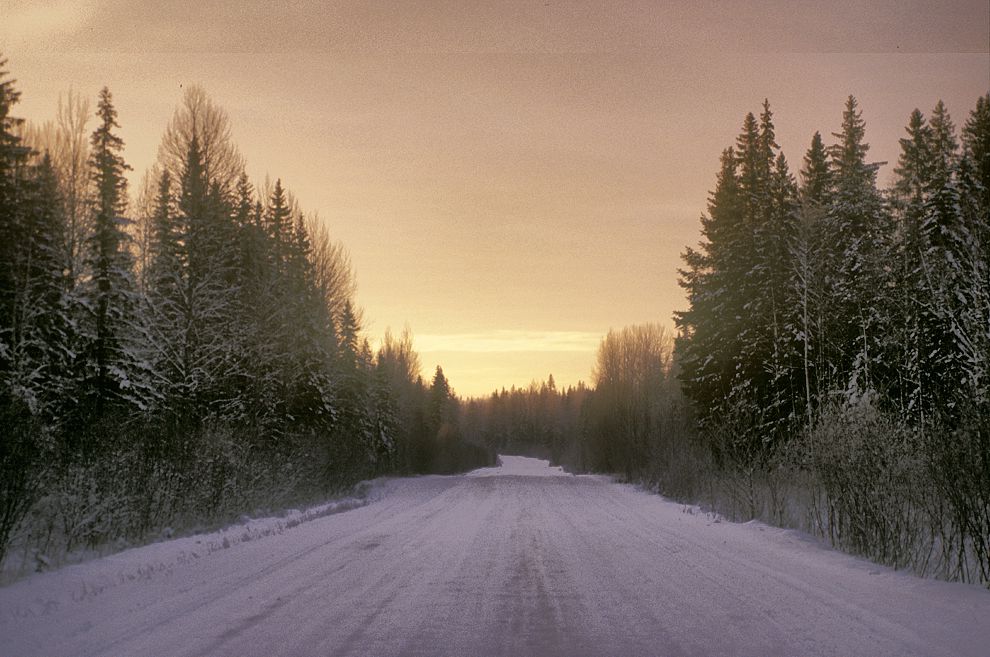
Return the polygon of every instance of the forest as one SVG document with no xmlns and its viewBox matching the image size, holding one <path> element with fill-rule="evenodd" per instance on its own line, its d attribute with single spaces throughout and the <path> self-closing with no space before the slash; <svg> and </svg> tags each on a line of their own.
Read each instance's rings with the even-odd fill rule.
<svg viewBox="0 0 990 657">
<path fill-rule="evenodd" d="M 76 551 L 118 549 L 169 533 L 223 523 L 243 513 L 279 509 L 343 492 L 361 480 L 388 473 L 453 472 L 494 462 L 489 451 L 463 441 L 451 427 L 459 403 L 441 369 L 425 382 L 408 332 L 397 338 L 387 331 L 376 350 L 362 330 L 353 273 L 346 251 L 314 216 L 307 216 L 279 180 L 256 187 L 244 173 L 244 162 L 231 138 L 228 116 L 199 87 L 188 87 L 163 134 L 156 164 L 132 202 L 127 185 L 127 162 L 111 91 L 100 90 L 95 112 L 80 94 L 63 94 L 54 123 L 33 125 L 15 116 L 17 85 L 4 69 L 0 74 L 0 426 L 0 560 L 16 552 L 22 569 L 57 565 Z"/>
<path fill-rule="evenodd" d="M 777 144 L 770 104 L 744 117 L 737 142 L 724 150 L 701 227 L 702 244 L 685 250 L 679 280 L 687 295 L 687 309 L 675 316 L 676 335 L 661 323 L 612 330 L 600 344 L 592 386 L 557 390 L 553 379 L 469 402 L 464 409 L 466 434 L 497 449 L 544 455 L 577 471 L 606 472 L 735 520 L 757 519 L 814 533 L 839 548 L 921 574 L 990 585 L 990 153 L 990 94 L 980 97 L 959 131 L 942 101 L 926 116 L 918 109 L 910 111 L 892 188 L 877 188 L 878 164 L 870 162 L 865 123 L 855 97 L 846 99 L 840 128 L 829 144 L 815 131 L 796 177 Z"/>
<path fill-rule="evenodd" d="M 816 131 L 795 175 L 777 143 L 770 103 L 744 117 L 737 141 L 724 150 L 701 226 L 702 242 L 684 251 L 680 278 L 687 306 L 672 319 L 612 330 L 601 340 L 591 384 L 559 389 L 553 379 L 475 399 L 459 399 L 440 367 L 425 381 L 409 330 L 374 341 L 364 332 L 349 255 L 314 213 L 306 213 L 281 180 L 250 181 L 225 113 L 200 87 L 188 87 L 162 137 L 156 163 L 133 193 L 112 93 L 102 89 L 94 110 L 82 95 L 63 94 L 54 123 L 32 124 L 16 116 L 17 84 L 4 69 L 0 74 L 0 425 L 0 561 L 15 559 L 22 570 L 58 566 L 80 550 L 108 551 L 228 521 L 244 513 L 285 508 L 346 492 L 362 480 L 390 474 L 450 473 L 492 464 L 497 453 L 539 455 L 574 472 L 604 472 L 733 521 L 754 519 L 811 532 L 839 548 L 921 574 L 990 585 L 990 94 L 980 97 L 958 129 L 944 104 L 910 112 L 892 187 L 880 188 L 858 102 L 850 95 L 841 112 L 841 129 L 827 140 Z"/>
</svg>

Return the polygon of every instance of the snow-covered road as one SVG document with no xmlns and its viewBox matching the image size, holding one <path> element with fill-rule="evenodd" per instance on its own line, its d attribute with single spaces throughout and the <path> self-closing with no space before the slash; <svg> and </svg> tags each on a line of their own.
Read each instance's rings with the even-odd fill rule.
<svg viewBox="0 0 990 657">
<path fill-rule="evenodd" d="M 990 655 L 990 592 L 981 588 L 919 579 L 825 549 L 798 534 L 759 525 L 723 523 L 660 498 L 598 477 L 573 477 L 532 459 L 504 457 L 503 466 L 461 476 L 396 479 L 382 483 L 381 499 L 358 509 L 305 522 L 286 531 L 209 552 L 191 538 L 146 547 L 23 580 L 0 590 L 0 655 L 202 656 L 409 655 L 615 655 L 744 655 L 939 656 Z"/>
</svg>

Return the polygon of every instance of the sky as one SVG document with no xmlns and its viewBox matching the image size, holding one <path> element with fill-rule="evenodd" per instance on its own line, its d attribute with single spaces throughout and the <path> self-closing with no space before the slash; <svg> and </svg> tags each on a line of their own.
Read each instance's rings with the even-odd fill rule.
<svg viewBox="0 0 990 657">
<path fill-rule="evenodd" d="M 888 184 L 909 114 L 916 106 L 926 113 L 942 98 L 959 126 L 990 86 L 990 2 L 922 0 L 620 2 L 430 2 L 178 0 L 0 0 L 0 47 L 23 95 L 16 113 L 37 122 L 53 118 L 59 94 L 72 88 L 93 98 L 104 84 L 112 90 L 136 190 L 186 85 L 199 84 L 231 117 L 233 135 L 254 181 L 280 177 L 306 210 L 316 212 L 350 251 L 369 337 L 410 327 L 427 376 L 440 363 L 456 392 L 472 396 L 554 375 L 559 387 L 590 380 L 598 341 L 610 329 L 645 321 L 673 325 L 672 314 L 687 305 L 676 278 L 682 251 L 696 242 L 721 150 L 733 143 L 745 115 L 769 98 L 782 148 L 795 173 L 816 129 L 830 142 L 849 93 L 860 101 L 873 161 L 887 161 L 879 180 Z"/>
</svg>

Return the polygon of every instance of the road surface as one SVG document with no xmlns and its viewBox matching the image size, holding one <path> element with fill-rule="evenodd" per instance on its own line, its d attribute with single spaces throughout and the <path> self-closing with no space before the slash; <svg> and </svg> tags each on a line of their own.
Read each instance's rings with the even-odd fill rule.
<svg viewBox="0 0 990 657">
<path fill-rule="evenodd" d="M 532 459 L 504 456 L 504 466 L 459 476 L 394 479 L 380 484 L 378 500 L 360 508 L 320 518 L 221 549 L 205 550 L 203 538 L 165 542 L 25 579 L 0 590 L 0 655 L 203 656 L 343 655 L 396 656 L 752 655 L 935 656 L 990 655 L 990 592 L 979 587 L 923 580 L 829 550 L 802 535 L 761 525 L 728 523 L 601 477 L 571 476 Z"/>
</svg>

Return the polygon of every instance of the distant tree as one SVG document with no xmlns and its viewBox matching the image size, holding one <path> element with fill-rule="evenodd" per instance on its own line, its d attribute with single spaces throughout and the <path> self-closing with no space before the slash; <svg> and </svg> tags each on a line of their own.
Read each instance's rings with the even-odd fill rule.
<svg viewBox="0 0 990 657">
<path fill-rule="evenodd" d="M 445 419 L 447 409 L 447 405 L 451 397 L 451 392 L 449 383 L 443 372 L 442 368 L 439 364 L 436 368 L 430 389 L 431 399 L 431 410 L 432 418 L 438 428 Z"/>
<path fill-rule="evenodd" d="M 665 383 L 672 361 L 673 341 L 666 328 L 656 324 L 645 324 L 609 331 L 599 346 L 594 371 L 595 395 L 591 406 L 589 428 L 591 441 L 585 452 L 591 468 L 620 473 L 630 478 L 642 474 L 644 460 L 655 457 L 661 439 L 663 405 L 660 399 L 666 394 Z"/>
</svg>

